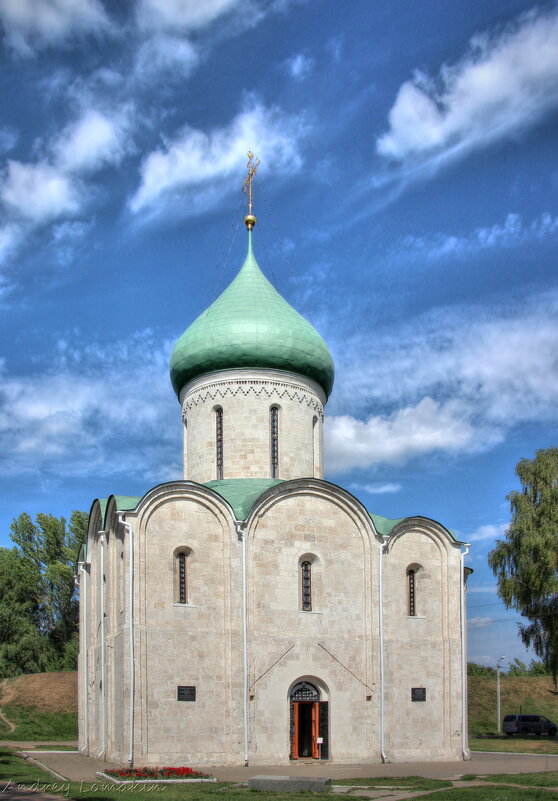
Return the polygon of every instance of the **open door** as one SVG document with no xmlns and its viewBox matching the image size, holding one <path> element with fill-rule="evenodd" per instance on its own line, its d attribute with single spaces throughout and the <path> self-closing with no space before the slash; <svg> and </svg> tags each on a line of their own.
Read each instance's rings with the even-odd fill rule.
<svg viewBox="0 0 558 801">
<path fill-rule="evenodd" d="M 319 759 L 320 751 L 318 742 L 319 734 L 320 704 L 317 702 L 311 705 L 311 728 L 312 750 L 312 758 Z"/>
<path fill-rule="evenodd" d="M 320 702 L 320 694 L 317 688 L 307 682 L 302 682 L 293 688 L 290 699 L 290 731 L 291 759 L 328 759 L 329 755 L 328 740 L 328 701 Z"/>
</svg>

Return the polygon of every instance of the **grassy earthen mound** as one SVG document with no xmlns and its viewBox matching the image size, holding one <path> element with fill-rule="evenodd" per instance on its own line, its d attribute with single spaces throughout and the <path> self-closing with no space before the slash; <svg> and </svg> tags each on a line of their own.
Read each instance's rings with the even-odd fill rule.
<svg viewBox="0 0 558 801">
<path fill-rule="evenodd" d="M 509 677 L 501 675 L 501 718 L 508 714 L 538 714 L 543 715 L 558 724 L 558 692 L 551 677 Z M 484 734 L 497 732 L 496 715 L 496 676 L 468 676 L 469 692 L 469 731 L 473 733 Z"/>
<path fill-rule="evenodd" d="M 69 672 L 53 672 L 24 675 L 6 680 L 0 683 L 0 707 L 33 707 L 42 712 L 54 712 L 77 713 L 77 671 Z"/>
</svg>

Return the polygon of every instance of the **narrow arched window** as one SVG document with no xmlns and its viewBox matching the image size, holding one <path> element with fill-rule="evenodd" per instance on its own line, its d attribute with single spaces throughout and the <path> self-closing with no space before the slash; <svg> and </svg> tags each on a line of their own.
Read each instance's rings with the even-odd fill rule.
<svg viewBox="0 0 558 801">
<path fill-rule="evenodd" d="M 414 569 L 410 569 L 407 571 L 408 589 L 408 616 L 416 616 L 416 573 Z"/>
<path fill-rule="evenodd" d="M 217 407 L 215 410 L 216 430 L 216 475 L 217 479 L 223 479 L 223 411 L 221 407 Z"/>
<path fill-rule="evenodd" d="M 270 429 L 271 451 L 271 474 L 272 478 L 278 478 L 279 466 L 279 411 L 278 407 L 274 406 L 270 410 Z"/>
<path fill-rule="evenodd" d="M 178 573 L 177 578 L 177 602 L 185 605 L 188 601 L 187 572 L 187 554 L 184 552 L 180 552 L 177 556 L 177 569 Z"/>
<path fill-rule="evenodd" d="M 312 611 L 312 588 L 311 565 L 311 561 L 306 560 L 301 563 L 301 603 L 303 611 Z"/>
</svg>

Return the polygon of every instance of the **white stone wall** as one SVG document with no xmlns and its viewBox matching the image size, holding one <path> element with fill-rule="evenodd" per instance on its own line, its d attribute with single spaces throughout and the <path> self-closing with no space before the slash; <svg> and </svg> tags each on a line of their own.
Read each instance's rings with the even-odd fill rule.
<svg viewBox="0 0 558 801">
<path fill-rule="evenodd" d="M 380 760 L 380 696 L 379 595 L 380 542 L 364 509 L 344 491 L 323 481 L 303 479 L 279 485 L 254 509 L 244 527 L 247 552 L 249 691 L 249 758 L 251 764 L 286 764 L 289 759 L 289 691 L 296 682 L 305 679 L 316 684 L 329 704 L 329 758 L 337 764 Z M 125 515 L 134 532 L 135 727 L 134 764 L 243 765 L 242 542 L 226 503 L 206 488 L 178 482 L 154 488 L 141 502 L 137 512 Z M 399 524 L 383 558 L 385 681 L 385 752 L 390 761 L 461 758 L 460 548 L 437 524 L 418 518 Z M 130 681 L 128 592 L 130 538 L 110 508 L 103 583 L 98 536 L 91 541 L 88 592 L 80 616 L 88 621 L 81 642 L 80 675 L 86 659 L 89 671 L 88 737 L 84 728 L 84 707 L 80 713 L 80 747 L 97 757 L 106 743 L 106 759 L 122 763 L 128 759 Z M 188 547 L 188 605 L 176 603 L 175 553 Z M 312 561 L 312 612 L 301 611 L 300 562 L 303 557 Z M 408 616 L 406 570 L 411 564 L 417 571 L 415 617 Z M 196 686 L 196 702 L 177 702 L 177 685 Z M 105 676 L 101 676 L 101 596 L 104 592 Z M 426 702 L 411 702 L 412 687 L 426 688 Z"/>
<path fill-rule="evenodd" d="M 335 497 L 331 491 L 318 483 L 297 482 L 298 486 L 278 495 L 278 500 L 269 502 L 251 523 L 249 535 L 249 592 L 251 719 L 251 762 L 263 764 L 288 762 L 290 752 L 289 721 L 289 688 L 304 678 L 320 687 L 323 700 L 329 700 L 329 750 L 332 761 L 347 763 L 378 759 L 377 655 L 372 649 L 372 628 L 376 624 L 372 601 L 376 577 L 373 565 L 375 554 L 371 546 L 371 526 L 344 496 Z M 300 557 L 312 559 L 312 612 L 302 611 L 300 599 Z"/>
<path fill-rule="evenodd" d="M 187 385 L 181 393 L 182 410 L 184 429 L 184 478 L 203 483 L 217 478 L 216 451 L 216 407 L 223 409 L 223 478 L 272 478 L 271 451 L 270 408 L 275 405 L 279 410 L 279 460 L 277 478 L 322 477 L 323 463 L 323 405 L 326 397 L 316 383 L 297 375 L 273 370 L 236 370 L 214 373 L 196 380 Z"/>
<path fill-rule="evenodd" d="M 163 490 L 154 492 L 134 522 L 138 535 L 137 593 L 141 599 L 136 625 L 139 652 L 137 692 L 138 716 L 135 764 L 221 764 L 240 763 L 242 759 L 242 660 L 239 592 L 230 591 L 240 583 L 240 548 L 233 522 L 224 503 L 213 501 L 208 490 L 167 485 Z M 178 604 L 176 592 L 176 552 L 184 548 L 189 549 L 187 561 L 188 604 Z M 177 686 L 196 686 L 196 702 L 182 702 L 177 700 Z"/>
<path fill-rule="evenodd" d="M 450 542 L 448 536 L 433 526 L 409 522 L 393 540 L 384 559 L 384 589 L 385 673 L 386 678 L 385 705 L 386 750 L 392 761 L 409 761 L 427 759 L 457 759 L 462 758 L 460 600 L 460 549 Z M 409 616 L 408 583 L 408 568 L 415 569 L 415 616 Z M 427 701 L 412 701 L 412 688 L 425 688 Z"/>
</svg>

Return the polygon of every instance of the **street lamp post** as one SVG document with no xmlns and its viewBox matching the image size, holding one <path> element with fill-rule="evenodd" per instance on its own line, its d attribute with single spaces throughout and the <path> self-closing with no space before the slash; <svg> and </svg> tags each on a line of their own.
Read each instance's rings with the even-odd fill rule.
<svg viewBox="0 0 558 801">
<path fill-rule="evenodd" d="M 503 656 L 497 661 L 496 669 L 497 679 L 497 730 L 499 734 L 501 731 L 501 721 L 500 698 L 500 663 L 507 657 Z"/>
</svg>

